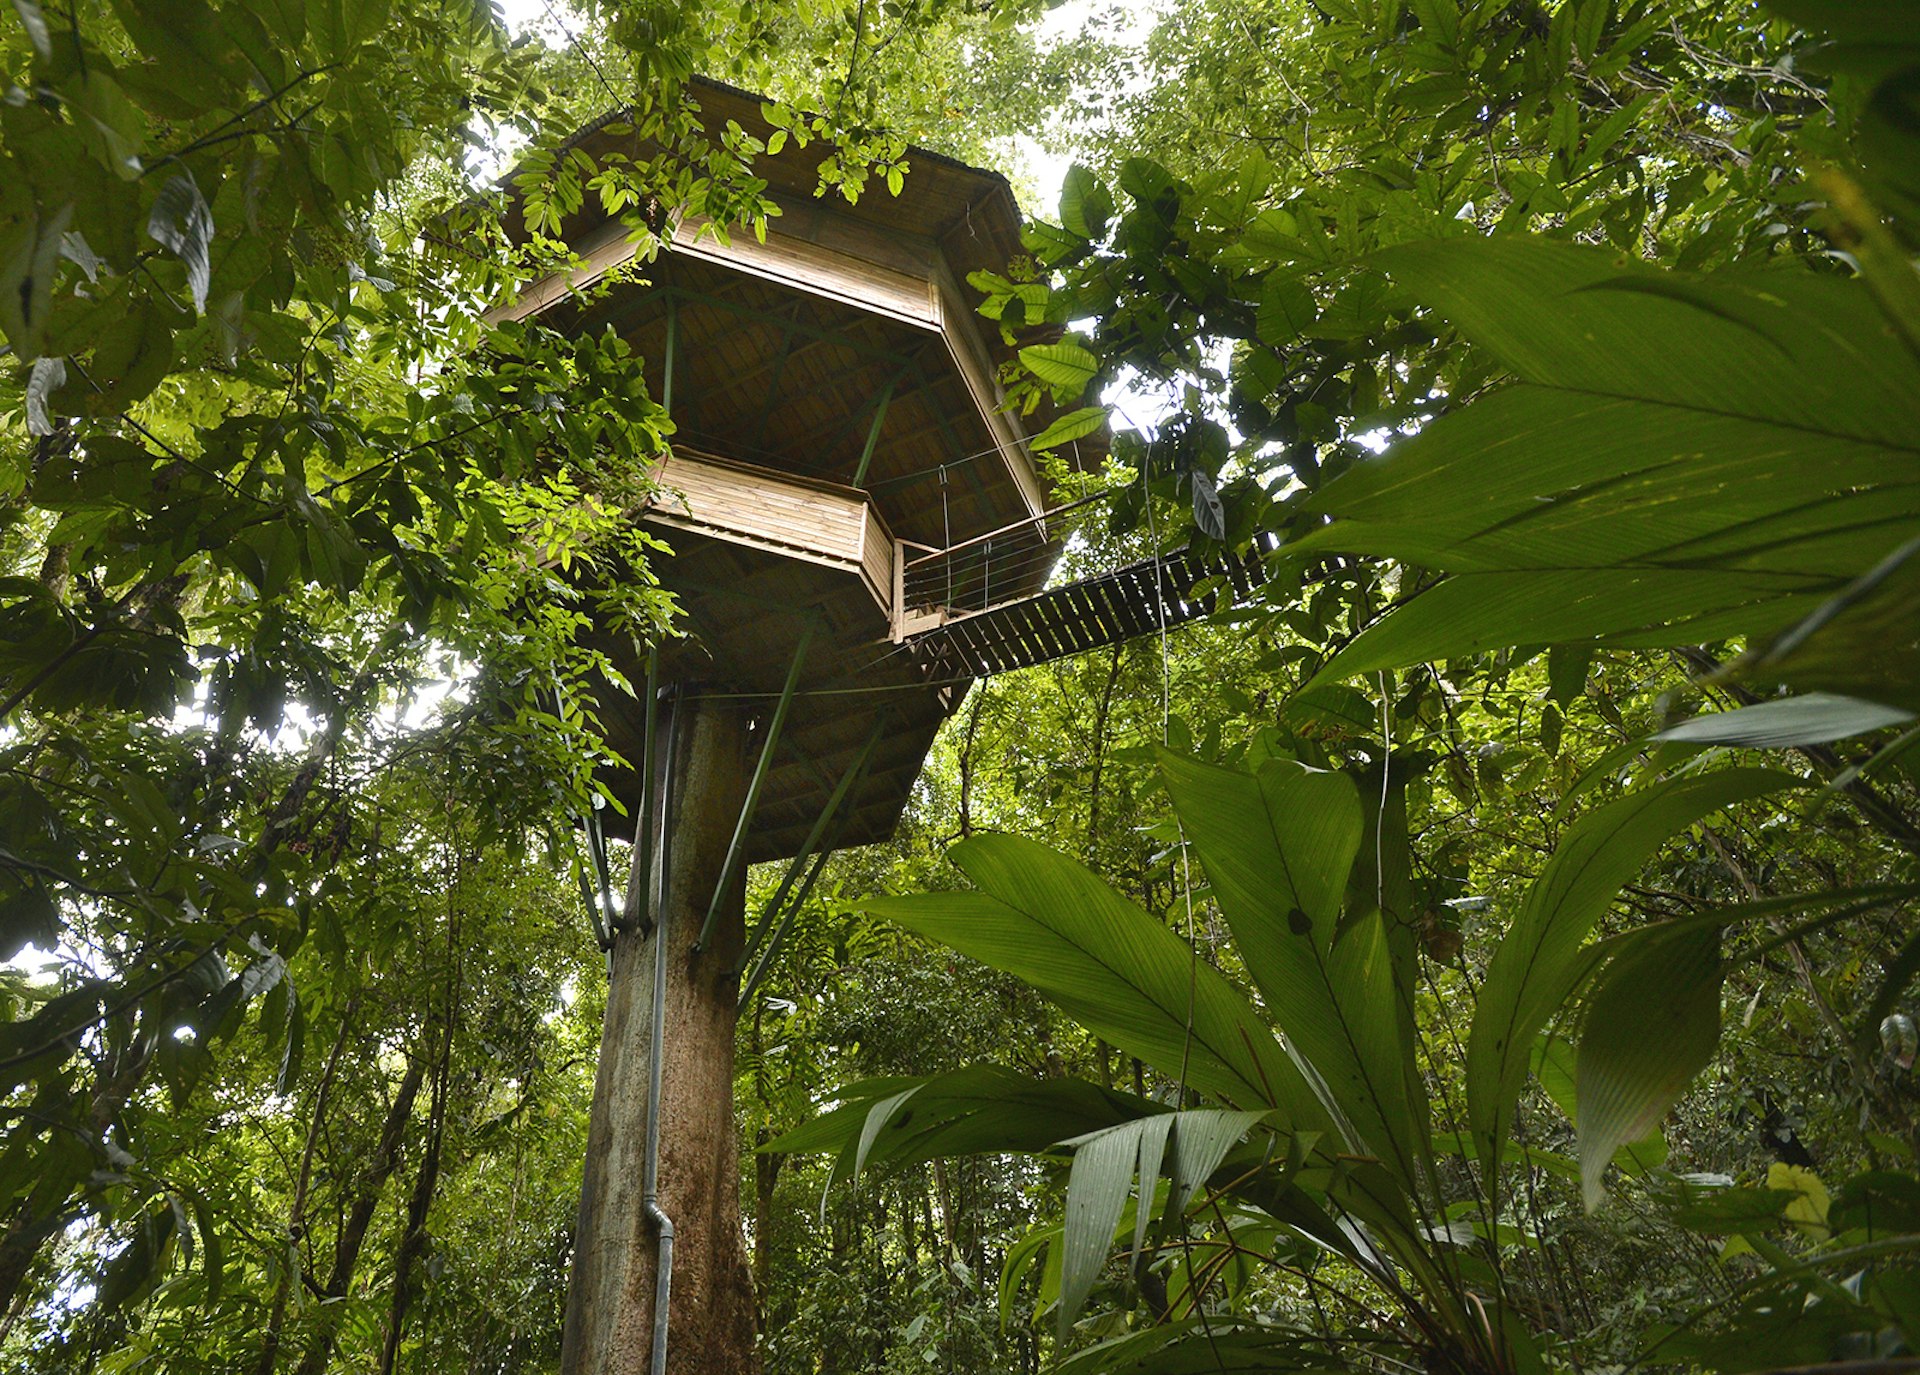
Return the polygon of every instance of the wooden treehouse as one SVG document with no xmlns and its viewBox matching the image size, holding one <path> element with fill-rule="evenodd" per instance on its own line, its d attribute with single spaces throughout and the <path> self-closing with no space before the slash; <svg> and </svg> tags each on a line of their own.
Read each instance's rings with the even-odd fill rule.
<svg viewBox="0 0 1920 1375">
<path fill-rule="evenodd" d="M 673 224 L 639 278 L 588 298 L 574 291 L 632 258 L 625 228 L 584 210 L 564 231 L 584 266 L 528 284 L 495 318 L 535 315 L 565 331 L 617 329 L 647 361 L 649 386 L 677 422 L 672 451 L 657 470 L 661 491 L 641 516 L 672 548 L 654 568 L 685 609 L 688 634 L 627 675 L 648 685 L 637 703 L 602 702 L 611 744 L 638 769 L 621 788 L 635 818 L 635 870 L 623 905 L 588 896 L 609 946 L 610 989 L 568 1311 L 564 1371 L 750 1369 L 753 1316 L 737 1213 L 730 1099 L 734 1019 L 743 980 L 751 991 L 831 850 L 885 839 L 894 829 L 935 734 L 973 679 L 1179 624 L 1209 609 L 1193 585 L 1224 573 L 1243 590 L 1255 565 L 1174 557 L 1047 589 L 1062 540 L 1018 418 L 1008 412 L 995 374 L 1011 353 L 975 313 L 969 272 L 1003 268 L 1020 249 L 1020 211 L 1002 177 L 915 149 L 902 195 L 871 191 L 855 205 L 813 197 L 818 155 L 790 147 L 755 164 L 779 210 L 762 243 L 741 232 L 724 242 L 690 219 Z M 693 84 L 705 122 L 769 135 L 758 98 L 711 82 Z M 749 935 L 743 905 L 747 863 L 793 861 Z M 619 146 L 603 129 L 587 129 L 575 142 L 590 152 Z M 687 1278 L 667 1288 L 676 1233 Z M 1082 443 L 1080 462 L 1098 462 L 1100 446 Z M 589 824 L 590 847 L 604 864 L 604 843 Z"/>
</svg>

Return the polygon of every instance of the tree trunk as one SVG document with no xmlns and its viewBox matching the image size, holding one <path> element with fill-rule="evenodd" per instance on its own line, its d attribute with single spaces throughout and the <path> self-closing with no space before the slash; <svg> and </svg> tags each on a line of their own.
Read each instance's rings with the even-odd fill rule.
<svg viewBox="0 0 1920 1375">
<path fill-rule="evenodd" d="M 255 1375 L 271 1375 L 277 1365 L 286 1313 L 296 1273 L 301 1264 L 298 1254 L 299 1244 L 305 1236 L 307 1203 L 314 1161 L 320 1145 L 333 1084 L 357 1012 L 360 994 L 355 992 L 341 1016 L 340 1025 L 317 1087 L 294 1185 L 287 1225 L 289 1245 L 285 1264 L 277 1284 Z"/>
<path fill-rule="evenodd" d="M 748 739 L 742 719 L 715 702 L 681 699 L 661 714 L 658 777 L 667 780 L 665 842 L 654 845 L 654 867 L 669 853 L 667 896 L 652 931 L 628 930 L 616 936 L 560 1362 L 563 1375 L 642 1375 L 650 1362 L 658 1237 L 643 1208 L 642 1190 L 656 941 L 668 942 L 658 1200 L 675 1228 L 666 1365 L 672 1375 L 729 1375 L 756 1370 L 753 1296 L 740 1220 L 732 1096 L 738 978 L 731 972 L 744 944 L 744 866 L 725 895 L 712 948 L 697 957 L 689 953 L 707 913 L 745 793 Z M 641 875 L 635 874 L 627 899 L 628 923 L 637 914 Z"/>
<path fill-rule="evenodd" d="M 337 1239 L 334 1263 L 325 1293 L 328 1298 L 341 1299 L 347 1294 L 385 1184 L 400 1162 L 405 1134 L 424 1073 L 425 1048 L 421 1047 L 409 1060 L 408 1067 L 386 1117 L 376 1153 L 361 1179 L 352 1207 Z M 331 1359 L 338 1329 L 339 1305 L 320 1307 L 318 1323 L 298 1368 L 298 1375 L 322 1375 Z"/>
</svg>

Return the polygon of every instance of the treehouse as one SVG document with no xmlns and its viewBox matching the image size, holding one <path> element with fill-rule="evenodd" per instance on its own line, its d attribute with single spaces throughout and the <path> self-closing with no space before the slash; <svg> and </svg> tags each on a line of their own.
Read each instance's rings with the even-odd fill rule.
<svg viewBox="0 0 1920 1375">
<path fill-rule="evenodd" d="M 902 195 L 871 191 L 856 204 L 814 197 L 818 156 L 792 147 L 754 164 L 778 210 L 763 241 L 685 219 L 661 225 L 658 257 L 596 292 L 579 291 L 633 258 L 625 226 L 584 212 L 562 226 L 577 262 L 524 288 L 495 318 L 540 317 L 563 332 L 617 330 L 647 362 L 649 385 L 677 424 L 655 495 L 639 516 L 672 547 L 653 567 L 684 608 L 687 635 L 623 670 L 650 690 L 601 704 L 610 742 L 640 773 L 611 783 L 633 806 L 635 859 L 624 902 L 615 900 L 597 819 L 584 826 L 601 885 L 586 901 L 608 955 L 608 995 L 560 1366 L 567 1375 L 749 1369 L 754 1315 L 737 1209 L 731 1094 L 735 1023 L 832 850 L 884 839 L 895 827 L 935 733 L 975 678 L 1147 634 L 1205 613 L 1223 581 L 1245 591 L 1259 559 L 1178 552 L 1059 587 L 1046 586 L 1064 540 L 1058 510 L 1049 511 L 1021 419 L 1010 413 L 996 376 L 1012 351 L 976 317 L 970 272 L 1003 269 L 1020 248 L 1020 213 L 1003 178 L 915 149 Z M 711 82 L 691 85 L 707 125 L 770 135 L 757 98 Z M 747 935 L 745 865 L 790 856 L 793 862 Z M 573 142 L 590 154 L 620 151 L 620 137 L 600 125 Z M 676 1238 L 696 1284 L 672 1285 Z M 1089 467 L 1104 451 L 1097 437 L 1067 457 Z"/>
<path fill-rule="evenodd" d="M 1039 591 L 1058 551 L 1021 418 L 1007 412 L 996 372 L 1010 352 L 975 313 L 969 272 L 1003 268 L 1020 249 L 1018 205 L 1003 178 L 917 149 L 901 195 L 873 188 L 855 204 L 813 196 L 820 153 L 792 146 L 755 164 L 781 214 L 769 220 L 764 244 L 743 231 L 724 238 L 692 218 L 673 223 L 643 277 L 586 303 L 573 292 L 630 259 L 635 248 L 617 219 L 567 225 L 567 239 L 585 265 L 531 284 L 502 316 L 541 314 L 566 332 L 616 327 L 648 362 L 650 390 L 670 408 L 678 433 L 657 475 L 663 490 L 643 516 L 673 549 L 654 566 L 686 611 L 687 638 L 668 648 L 661 677 L 754 703 L 770 750 L 748 799 L 743 858 L 755 862 L 798 854 L 834 799 L 838 846 L 885 839 L 896 823 L 934 735 L 981 667 L 914 652 L 909 640 L 972 609 Z M 732 120 L 762 138 L 771 133 L 756 97 L 705 81 L 693 87 L 710 127 Z M 631 761 L 642 757 L 638 711 L 608 720 L 610 743 Z M 612 136 L 592 129 L 576 140 L 590 152 L 618 146 Z"/>
</svg>

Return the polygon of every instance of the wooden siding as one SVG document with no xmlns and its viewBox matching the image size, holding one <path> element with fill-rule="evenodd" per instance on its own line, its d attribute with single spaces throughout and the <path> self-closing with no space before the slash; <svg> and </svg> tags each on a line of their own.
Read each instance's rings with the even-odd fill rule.
<svg viewBox="0 0 1920 1375">
<path fill-rule="evenodd" d="M 746 231 L 735 230 L 723 244 L 705 222 L 688 219 L 675 228 L 674 252 L 710 261 L 931 330 L 941 328 L 942 312 L 938 291 L 928 275 L 908 273 L 823 244 L 781 232 L 778 218 L 771 223 L 765 244 Z"/>
<path fill-rule="evenodd" d="M 895 585 L 895 542 L 874 507 L 869 503 L 866 512 L 862 565 L 867 584 L 891 620 Z"/>
<path fill-rule="evenodd" d="M 862 494 L 709 455 L 677 451 L 655 471 L 664 489 L 648 510 L 645 519 L 860 575 L 883 612 L 890 609 L 892 582 L 890 540 Z M 886 546 L 883 562 L 875 563 L 874 545 Z"/>
</svg>

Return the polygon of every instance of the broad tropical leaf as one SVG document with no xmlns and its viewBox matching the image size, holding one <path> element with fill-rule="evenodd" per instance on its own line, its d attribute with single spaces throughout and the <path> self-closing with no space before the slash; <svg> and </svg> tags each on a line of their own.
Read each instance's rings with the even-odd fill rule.
<svg viewBox="0 0 1920 1375">
<path fill-rule="evenodd" d="M 1347 1140 L 1350 1151 L 1378 1156 L 1395 1170 L 1403 1188 L 1411 1188 L 1426 1153 L 1424 1122 L 1414 1111 L 1407 1092 L 1411 1047 L 1404 1041 L 1398 1006 L 1412 991 L 1396 988 L 1381 916 L 1371 912 L 1341 929 L 1340 904 L 1364 831 L 1360 800 L 1351 779 L 1286 761 L 1270 761 L 1256 774 L 1205 765 L 1163 750 L 1159 760 L 1176 808 L 1206 871 L 1249 973 Z"/>
<path fill-rule="evenodd" d="M 1718 809 L 1799 784 L 1792 776 L 1768 770 L 1744 769 L 1680 778 L 1625 796 L 1584 816 L 1570 830 L 1530 890 L 1488 969 L 1474 1017 L 1467 1051 L 1466 1086 L 1470 1124 L 1490 1176 L 1495 1173 L 1513 1103 L 1523 1082 L 1533 1039 L 1591 970 L 1595 954 L 1582 943 L 1619 891 L 1668 837 Z"/>
<path fill-rule="evenodd" d="M 891 1077 L 859 1081 L 835 1094 L 840 1101 L 810 1121 L 768 1142 L 761 1150 L 776 1153 L 840 1152 L 849 1163 L 861 1140 L 867 1142 L 862 1165 L 899 1165 L 982 1152 L 1031 1152 L 1045 1150 L 1067 1133 L 1088 1132 L 1169 1111 L 1162 1104 L 1071 1078 L 1036 1079 L 998 1066 L 976 1066 L 922 1079 Z"/>
<path fill-rule="evenodd" d="M 979 835 L 954 847 L 950 856 L 981 890 L 872 899 L 865 908 L 1026 981 L 1108 1042 L 1230 1104 L 1279 1107 L 1295 1130 L 1324 1130 L 1328 1124 L 1295 1065 L 1239 992 L 1178 937 L 1075 861 L 1035 842 L 1006 835 Z"/>
<path fill-rule="evenodd" d="M 1342 1355 L 1327 1342 L 1310 1333 L 1219 1316 L 1202 1319 L 1182 1319 L 1106 1341 L 1066 1358 L 1053 1368 L 1056 1375 L 1269 1375 L 1275 1372 L 1329 1371 L 1344 1367 Z"/>
<path fill-rule="evenodd" d="M 1601 251 L 1518 238 L 1418 243 L 1383 253 L 1382 266 L 1519 379 L 1328 483 L 1308 509 L 1333 521 L 1297 542 L 1296 549 L 1393 557 L 1460 575 L 1388 614 L 1327 667 L 1330 676 L 1515 643 L 1563 643 L 1608 636 L 1620 644 L 1666 643 L 1779 629 L 1879 562 L 1920 516 L 1920 363 L 1899 346 L 1869 291 L 1857 283 L 1798 274 L 1704 277 L 1647 268 Z"/>
<path fill-rule="evenodd" d="M 1810 693 L 1730 711 L 1697 717 L 1658 733 L 1654 739 L 1709 745 L 1733 745 L 1760 748 L 1779 748 L 1836 741 L 1914 720 L 1914 713 L 1900 708 L 1827 693 Z"/>
<path fill-rule="evenodd" d="M 1059 417 L 1030 441 L 1032 448 L 1041 450 L 1057 447 L 1088 436 L 1099 430 L 1106 422 L 1106 409 L 1100 405 L 1080 408 Z"/>
<path fill-rule="evenodd" d="M 1590 1000 L 1576 1062 L 1577 1128 L 1583 1198 L 1591 1210 L 1604 1196 L 1603 1176 L 1617 1149 L 1652 1132 L 1693 1077 L 1711 1058 L 1719 1037 L 1722 972 L 1717 929 L 1682 931 L 1630 947 L 1608 965 Z"/>
<path fill-rule="evenodd" d="M 1078 345 L 1063 342 L 1028 346 L 1020 350 L 1021 361 L 1029 370 L 1056 389 L 1061 396 L 1076 396 L 1098 372 L 1099 361 L 1094 355 Z"/>
</svg>

